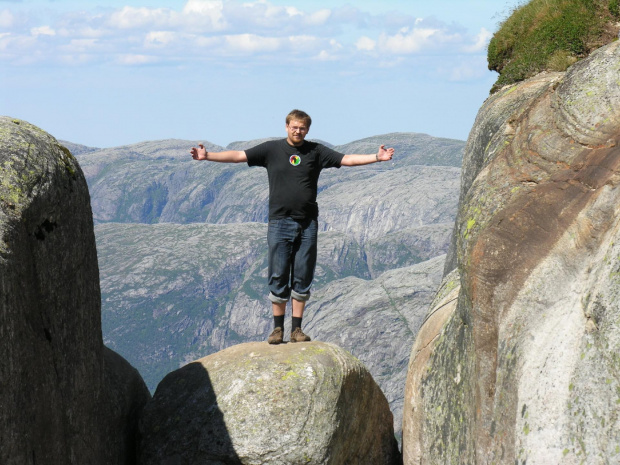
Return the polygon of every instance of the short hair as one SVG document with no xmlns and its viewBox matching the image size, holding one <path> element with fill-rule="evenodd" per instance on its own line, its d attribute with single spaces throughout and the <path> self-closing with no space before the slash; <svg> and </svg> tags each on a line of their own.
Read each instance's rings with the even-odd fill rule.
<svg viewBox="0 0 620 465">
<path fill-rule="evenodd" d="M 301 121 L 308 126 L 308 129 L 310 127 L 312 122 L 311 117 L 305 112 L 297 109 L 293 109 L 286 117 L 286 122 L 287 126 L 292 120 L 297 120 Z"/>
</svg>

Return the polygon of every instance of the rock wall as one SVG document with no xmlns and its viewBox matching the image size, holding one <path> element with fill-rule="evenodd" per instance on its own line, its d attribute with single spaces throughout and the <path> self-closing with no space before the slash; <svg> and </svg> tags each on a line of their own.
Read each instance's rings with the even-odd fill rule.
<svg viewBox="0 0 620 465">
<path fill-rule="evenodd" d="M 135 436 L 138 414 L 149 395 L 139 374 L 123 358 L 102 346 L 99 281 L 92 216 L 86 182 L 74 157 L 52 137 L 27 122 L 0 116 L 0 352 L 3 358 L 0 368 L 0 464 L 135 464 Z"/>
<path fill-rule="evenodd" d="M 438 300 L 430 314 L 445 310 L 440 321 L 430 317 L 420 331 L 410 364 L 405 400 L 403 446 L 404 463 L 526 463 L 530 464 L 617 463 L 620 459 L 620 307 L 619 253 L 620 175 L 620 44 L 614 41 L 562 73 L 544 74 L 500 91 L 487 100 L 480 111 L 466 147 L 459 212 L 455 227 L 453 252 L 446 267 L 447 273 L 456 266 L 460 275 L 457 304 L 446 307 Z M 455 277 L 447 274 L 444 286 Z"/>
<path fill-rule="evenodd" d="M 313 464 L 360 464 L 376 465 L 401 463 L 387 400 L 364 366 L 347 352 L 331 344 L 316 342 L 283 344 L 275 346 L 263 343 L 239 344 L 191 363 L 171 373 L 162 380 L 152 400 L 145 408 L 141 424 L 140 464 L 151 465 L 181 463 L 226 463 L 264 465 Z"/>
</svg>

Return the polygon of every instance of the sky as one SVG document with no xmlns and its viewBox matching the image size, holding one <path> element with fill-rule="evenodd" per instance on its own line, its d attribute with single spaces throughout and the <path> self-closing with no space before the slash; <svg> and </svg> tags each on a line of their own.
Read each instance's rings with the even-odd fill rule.
<svg viewBox="0 0 620 465">
<path fill-rule="evenodd" d="M 287 0 L 107 0 L 0 0 L 0 114 L 29 121 L 61 140 L 102 148 L 172 138 L 214 143 L 223 146 L 236 141 L 284 135 L 285 115 L 295 107 L 310 113 L 313 123 L 308 137 L 338 145 L 366 137 L 395 132 L 414 132 L 465 140 L 497 74 L 487 69 L 486 48 L 491 36 L 519 1 L 475 0 L 309 1 Z"/>
</svg>

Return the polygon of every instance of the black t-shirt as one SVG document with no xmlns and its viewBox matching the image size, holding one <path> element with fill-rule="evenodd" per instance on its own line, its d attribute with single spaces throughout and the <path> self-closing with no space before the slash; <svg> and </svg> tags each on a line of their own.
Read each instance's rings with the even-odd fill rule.
<svg viewBox="0 0 620 465">
<path fill-rule="evenodd" d="M 318 206 L 316 200 L 318 179 L 322 169 L 333 167 L 339 168 L 344 154 L 335 151 L 317 143 L 306 141 L 299 147 L 291 146 L 286 139 L 265 142 L 245 151 L 249 166 L 262 166 L 267 168 L 269 183 L 269 219 L 278 219 L 289 217 L 298 220 L 318 218 Z"/>
</svg>

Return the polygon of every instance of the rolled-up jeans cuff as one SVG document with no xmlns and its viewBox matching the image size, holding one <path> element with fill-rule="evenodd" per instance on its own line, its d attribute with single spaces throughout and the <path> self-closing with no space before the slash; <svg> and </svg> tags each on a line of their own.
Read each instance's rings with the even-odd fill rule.
<svg viewBox="0 0 620 465">
<path fill-rule="evenodd" d="M 309 292 L 302 294 L 296 292 L 292 290 L 291 291 L 291 297 L 296 300 L 298 301 L 302 301 L 304 302 L 309 300 L 311 293 Z"/>
<path fill-rule="evenodd" d="M 284 303 L 288 302 L 289 299 L 287 298 L 283 298 L 276 296 L 272 293 L 270 292 L 268 296 L 268 299 L 272 302 L 278 304 Z"/>
</svg>

